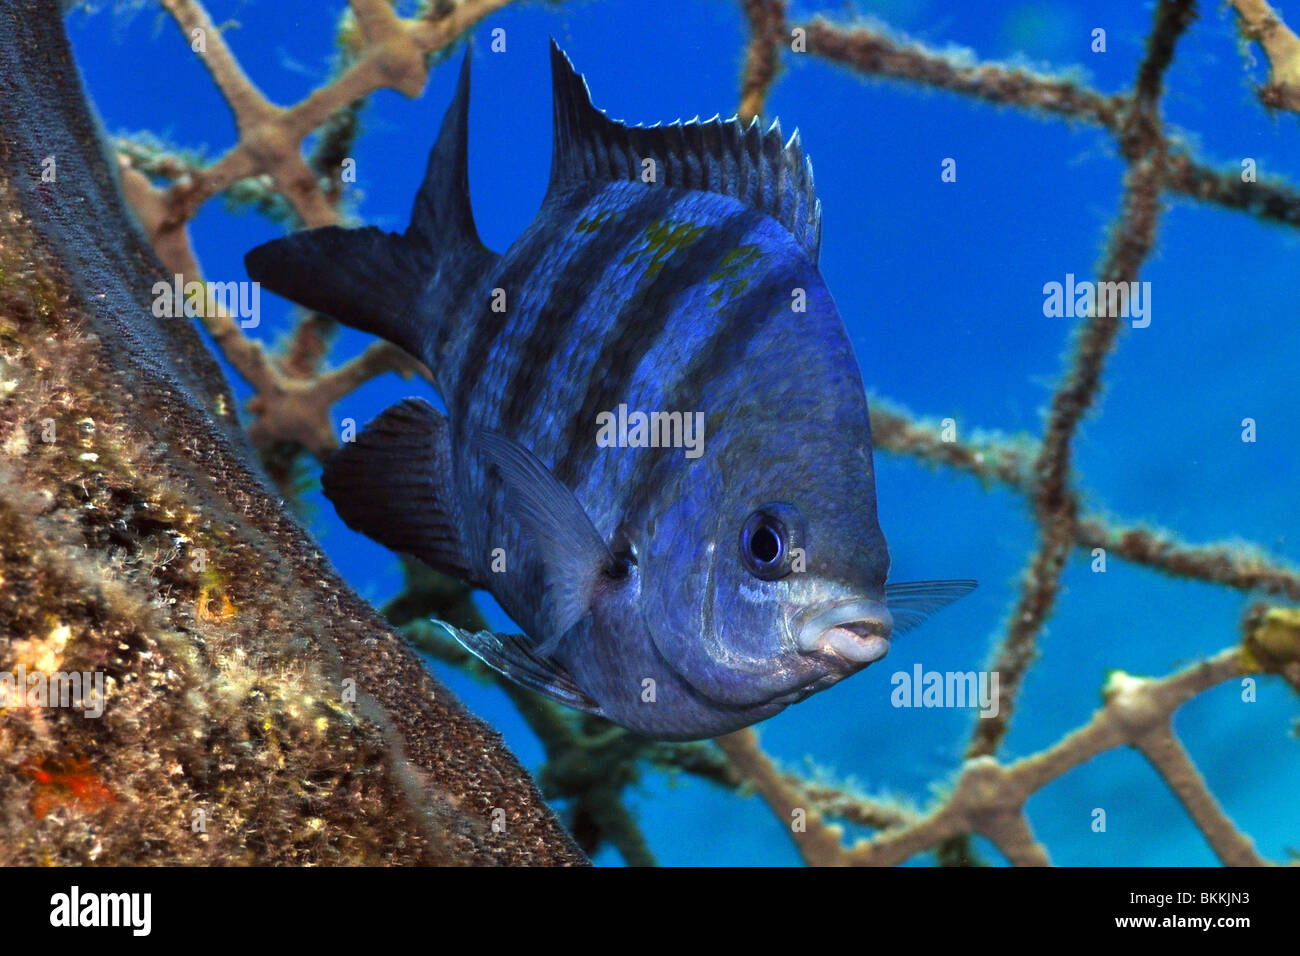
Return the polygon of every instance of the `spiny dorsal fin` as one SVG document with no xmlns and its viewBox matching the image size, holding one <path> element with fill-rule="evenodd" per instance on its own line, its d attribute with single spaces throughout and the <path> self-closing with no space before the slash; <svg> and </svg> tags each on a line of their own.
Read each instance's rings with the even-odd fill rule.
<svg viewBox="0 0 1300 956">
<path fill-rule="evenodd" d="M 611 119 L 594 107 L 585 81 L 552 38 L 551 45 L 554 111 L 554 141 L 550 188 L 554 190 L 583 181 L 640 181 L 643 160 L 655 160 L 656 184 L 713 192 L 734 198 L 773 217 L 791 233 L 815 263 L 818 257 L 821 226 L 821 206 L 815 195 L 811 163 L 804 157 L 797 129 L 788 142 L 783 142 L 779 121 L 763 133 L 756 119 L 747 125 L 736 119 L 678 122 L 665 126 L 629 126 Z"/>
</svg>

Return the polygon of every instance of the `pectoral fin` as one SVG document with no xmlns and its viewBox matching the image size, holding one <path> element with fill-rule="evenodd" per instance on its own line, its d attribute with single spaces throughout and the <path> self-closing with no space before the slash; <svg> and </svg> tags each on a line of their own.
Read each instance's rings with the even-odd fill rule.
<svg viewBox="0 0 1300 956">
<path fill-rule="evenodd" d="M 546 593 L 546 610 L 551 626 L 535 653 L 544 658 L 553 653 L 563 636 L 589 613 L 601 577 L 617 567 L 616 559 L 571 490 L 561 483 L 533 453 L 506 436 L 488 429 L 477 429 L 473 438 L 474 445 L 498 470 L 507 490 L 506 511 L 518 522 L 543 562 Z"/>
<path fill-rule="evenodd" d="M 916 627 L 935 612 L 976 588 L 977 582 L 973 580 L 949 580 L 890 583 L 885 586 L 886 604 L 894 620 L 893 633 L 898 634 Z"/>
</svg>

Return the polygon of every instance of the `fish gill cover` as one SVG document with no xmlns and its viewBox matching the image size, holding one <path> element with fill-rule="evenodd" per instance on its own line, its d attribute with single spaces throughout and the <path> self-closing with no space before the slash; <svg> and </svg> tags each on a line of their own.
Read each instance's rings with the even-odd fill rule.
<svg viewBox="0 0 1300 956">
<path fill-rule="evenodd" d="M 1276 317 L 1300 291 L 1291 259 L 1300 203 L 1284 158 L 1300 105 L 1300 44 L 1265 3 L 1233 0 L 1231 17 L 1199 19 L 1193 2 L 1161 0 L 1152 11 L 1009 2 L 995 19 L 954 7 L 941 27 L 923 4 L 889 3 L 885 23 L 809 17 L 771 0 L 722 5 L 677 0 L 629 33 L 615 3 L 560 10 L 473 0 L 411 5 L 355 0 L 338 16 L 163 0 L 179 31 L 151 35 L 137 4 L 76 5 L 67 18 L 91 98 L 116 134 L 105 148 L 154 255 L 150 335 L 197 318 L 233 382 L 234 396 L 173 342 L 144 343 L 154 377 L 240 442 L 236 398 L 267 479 L 317 533 L 331 558 L 470 706 L 505 732 L 582 848 L 600 862 L 982 863 L 1130 862 L 1255 864 L 1291 853 L 1296 753 L 1288 732 L 1300 670 L 1300 576 L 1295 569 L 1295 405 L 1278 382 L 1293 377 L 1296 331 Z M 54 708 L 5 745 L 6 823 L 56 847 L 68 819 L 93 837 L 106 819 L 148 806 L 147 770 L 86 761 Z M 18 313 L 44 308 L 28 293 L 7 303 L 5 448 L 54 489 L 138 473 L 140 462 L 110 459 L 84 428 L 76 443 L 43 438 L 38 353 Z M 176 554 L 128 581 L 193 596 L 196 620 L 235 628 L 228 650 L 242 656 L 276 598 L 200 570 L 174 580 L 195 519 L 185 518 Z M 12 673 L 92 658 L 99 632 L 77 633 L 37 605 L 10 611 Z M 23 215 L 39 221 L 40 198 L 70 182 L 59 157 L 6 130 L 6 170 Z M 1256 106 L 1222 74 L 1239 32 L 1262 52 Z M 141 43 L 178 81 L 145 97 L 116 61 Z M 309 738 L 262 729 L 242 746 L 254 756 L 313 758 Z M 542 69 L 551 35 L 588 74 L 599 106 L 644 126 L 607 120 L 553 40 L 555 154 Z M 742 47 L 739 120 L 649 126 L 676 116 L 717 112 Z M 482 820 L 449 823 L 456 833 L 510 834 L 521 818 L 486 799 Z M 269 827 L 250 845 L 230 831 L 221 852 L 274 855 L 290 831 Z M 986 45 L 1009 63 L 906 39 L 898 28 Z M 269 727 L 309 699 L 296 685 L 259 703 Z M 907 578 L 980 578 L 982 588 L 921 629 L 889 640 L 973 585 Z M 309 818 L 295 840 L 349 826 L 340 805 Z M 355 714 L 357 681 L 331 701 L 315 676 L 315 705 Z M 6 583 L 32 577 L 44 544 L 5 563 Z M 801 127 L 801 142 L 769 129 L 770 99 Z M 1240 252 L 1241 270 L 1216 269 L 1215 239 Z M 1087 65 L 1064 75 L 1028 65 L 1027 55 Z M 1155 523 L 1181 524 L 1219 542 L 1192 544 Z M 1234 737 L 1256 741 L 1244 784 Z M 457 81 L 446 55 L 474 33 Z M 36 501 L 11 507 L 15 521 L 39 522 Z M 408 106 L 370 94 L 387 87 L 421 99 Z M 826 688 L 755 730 L 735 730 Z M 200 771 L 194 755 L 176 761 L 181 784 Z M 281 313 L 264 288 L 308 307 Z M 203 151 L 210 138 L 235 144 L 213 161 Z M 1103 209 L 1119 184 L 1118 212 L 1107 232 Z M 218 653 L 207 664 L 229 682 L 230 660 Z M 918 98 L 906 85 L 965 97 Z M 1177 132 L 1175 113 L 1209 142 Z M 231 722 L 227 697 L 208 720 Z M 863 88 L 854 76 L 902 81 Z M 380 707 L 401 724 L 400 698 Z"/>
</svg>

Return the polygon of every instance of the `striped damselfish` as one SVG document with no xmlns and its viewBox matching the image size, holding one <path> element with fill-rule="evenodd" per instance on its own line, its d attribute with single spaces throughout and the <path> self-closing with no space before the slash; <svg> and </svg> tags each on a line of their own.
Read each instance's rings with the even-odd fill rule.
<svg viewBox="0 0 1300 956">
<path fill-rule="evenodd" d="M 534 221 L 504 254 L 488 250 L 478 238 L 468 195 L 467 147 L 470 59 L 468 53 L 405 233 L 331 227 L 292 234 L 249 251 L 249 276 L 290 300 L 395 343 L 430 368 L 447 412 L 410 398 L 383 413 L 325 464 L 322 487 L 348 526 L 492 593 L 526 635 L 450 631 L 473 653 L 520 684 L 652 738 L 693 739 L 719 735 L 765 718 L 883 657 L 893 634 L 974 587 L 971 581 L 886 584 L 890 556 L 878 522 L 867 400 L 848 336 L 817 267 L 822 213 L 797 133 L 785 143 L 779 128 L 717 119 L 644 128 L 615 122 L 593 107 L 585 82 L 552 40 L 554 143 L 548 192 Z"/>
</svg>

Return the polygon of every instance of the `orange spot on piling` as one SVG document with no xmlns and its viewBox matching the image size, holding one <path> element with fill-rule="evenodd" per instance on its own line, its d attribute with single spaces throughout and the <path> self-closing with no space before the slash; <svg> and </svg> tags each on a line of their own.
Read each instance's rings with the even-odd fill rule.
<svg viewBox="0 0 1300 956">
<path fill-rule="evenodd" d="M 84 758 L 71 758 L 64 760 L 55 757 L 43 756 L 24 761 L 19 768 L 22 774 L 35 782 L 36 788 L 31 800 L 31 809 L 37 820 L 42 820 L 52 810 L 59 806 L 69 806 L 92 812 L 100 810 L 116 801 L 116 797 L 98 774 L 90 768 L 89 761 Z"/>
</svg>

